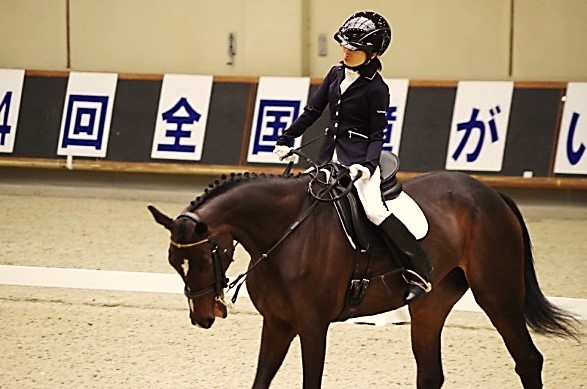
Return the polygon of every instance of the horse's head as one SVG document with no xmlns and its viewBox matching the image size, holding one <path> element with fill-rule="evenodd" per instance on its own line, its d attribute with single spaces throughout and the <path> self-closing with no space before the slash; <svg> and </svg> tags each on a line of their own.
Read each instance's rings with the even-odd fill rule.
<svg viewBox="0 0 587 389">
<path fill-rule="evenodd" d="M 153 206 L 147 207 L 157 223 L 165 227 L 171 232 L 168 260 L 171 265 L 183 279 L 185 296 L 187 297 L 190 310 L 191 324 L 210 329 L 216 317 L 226 318 L 227 314 L 226 305 L 224 301 L 224 288 L 227 284 L 227 279 L 225 273 L 232 260 L 233 253 L 232 238 L 229 234 L 218 234 L 212 235 L 205 223 L 201 222 L 196 214 L 189 212 L 184 212 L 175 219 L 170 218 Z"/>
</svg>

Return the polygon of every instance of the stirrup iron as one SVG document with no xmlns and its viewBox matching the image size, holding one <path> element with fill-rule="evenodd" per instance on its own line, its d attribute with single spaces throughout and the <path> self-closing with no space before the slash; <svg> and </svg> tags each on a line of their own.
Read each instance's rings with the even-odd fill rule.
<svg viewBox="0 0 587 389">
<path fill-rule="evenodd" d="M 407 284 L 412 284 L 416 285 L 425 291 L 425 293 L 429 293 L 432 289 L 432 284 L 416 272 L 410 269 L 406 269 L 402 276 Z M 405 274 L 407 273 L 411 276 L 409 277 Z"/>
</svg>

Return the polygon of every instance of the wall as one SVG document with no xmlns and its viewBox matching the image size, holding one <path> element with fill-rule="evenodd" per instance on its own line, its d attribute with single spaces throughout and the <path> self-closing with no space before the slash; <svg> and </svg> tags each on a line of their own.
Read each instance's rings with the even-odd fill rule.
<svg viewBox="0 0 587 389">
<path fill-rule="evenodd" d="M 358 9 L 355 0 L 339 0 L 334 8 L 331 0 L 216 0 L 212 2 L 205 0 L 0 0 L 0 36 L 7 37 L 0 46 L 0 67 L 29 69 L 103 71 L 138 73 L 192 73 L 243 76 L 305 76 L 322 77 L 330 66 L 339 60 L 339 48 L 331 36 L 348 15 Z M 395 40 L 385 58 L 384 76 L 432 80 L 498 79 L 587 81 L 587 22 L 587 3 L 583 0 L 503 0 L 481 1 L 459 0 L 405 0 L 383 1 L 366 0 L 361 3 L 361 8 L 377 10 L 386 16 L 394 26 Z M 230 32 L 237 34 L 236 53 L 233 65 L 228 65 L 227 43 Z M 327 34 L 328 54 L 322 58 L 317 54 L 317 42 L 319 33 Z"/>
<path fill-rule="evenodd" d="M 67 65 L 67 31 L 66 4 L 65 0 L 0 0 L 0 35 L 2 39 L 0 46 L 0 67 L 11 68 L 65 69 Z"/>
<path fill-rule="evenodd" d="M 380 1 L 370 1 L 363 2 L 363 8 L 376 10 L 385 16 L 393 26 L 394 38 L 390 48 L 384 57 L 384 76 L 417 79 L 504 79 L 508 77 L 509 33 L 509 0 L 500 0 L 477 2 L 458 0 Z M 356 1 L 342 1 L 335 13 L 331 11 L 331 2 L 327 0 L 313 1 L 313 15 L 319 15 L 319 20 L 312 20 L 311 27 L 313 38 L 310 43 L 315 45 L 318 32 L 328 33 L 329 41 L 329 57 L 312 57 L 312 69 L 327 69 L 326 65 L 339 60 L 340 50 L 331 37 L 347 16 L 356 10 Z M 316 49 L 310 51 L 315 54 Z"/>
<path fill-rule="evenodd" d="M 579 0 L 515 0 L 515 17 L 513 51 L 513 70 L 519 79 L 550 80 L 568 80 L 587 81 L 587 15 L 587 1 Z"/>
<path fill-rule="evenodd" d="M 194 73 L 224 75 L 251 75 L 255 73 L 274 74 L 277 68 L 282 74 L 298 74 L 302 71 L 300 61 L 289 61 L 287 57 L 271 54 L 271 48 L 279 45 L 280 35 L 271 33 L 278 28 L 288 32 L 291 52 L 299 52 L 301 44 L 299 19 L 301 11 L 299 1 L 279 2 L 275 0 L 256 1 L 245 6 L 245 0 L 174 0 L 167 2 L 159 0 L 106 0 L 97 2 L 92 0 L 72 0 L 71 5 L 72 68 L 78 69 L 149 73 Z M 228 37 L 231 32 L 236 35 L 236 55 L 233 65 L 228 65 Z M 265 9 L 275 10 L 270 17 L 259 17 Z"/>
</svg>

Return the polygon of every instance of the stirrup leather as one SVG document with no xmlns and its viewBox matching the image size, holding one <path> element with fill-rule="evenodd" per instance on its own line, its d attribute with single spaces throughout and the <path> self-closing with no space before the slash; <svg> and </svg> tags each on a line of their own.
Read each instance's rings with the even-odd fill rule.
<svg viewBox="0 0 587 389">
<path fill-rule="evenodd" d="M 402 275 L 403 279 L 404 277 L 405 282 L 409 284 L 413 284 L 419 287 L 425 291 L 425 293 L 429 293 L 432 289 L 432 284 L 416 272 L 407 268 Z M 410 276 L 408 278 L 407 274 Z"/>
</svg>

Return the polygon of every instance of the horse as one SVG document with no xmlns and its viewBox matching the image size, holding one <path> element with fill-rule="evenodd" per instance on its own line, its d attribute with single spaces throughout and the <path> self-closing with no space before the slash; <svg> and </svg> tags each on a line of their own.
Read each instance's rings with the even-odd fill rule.
<svg viewBox="0 0 587 389">
<path fill-rule="evenodd" d="M 402 297 L 406 284 L 391 255 L 369 254 L 368 264 L 362 277 L 368 281 L 359 304 L 348 309 L 349 282 L 357 270 L 360 253 L 349 242 L 332 202 L 318 201 L 309 191 L 316 176 L 286 173 L 279 175 L 257 174 L 238 174 L 224 175 L 213 183 L 175 218 L 169 217 L 152 205 L 147 206 L 155 221 L 170 232 L 168 260 L 183 279 L 193 325 L 206 329 L 212 326 L 216 318 L 228 316 L 223 294 L 227 283 L 226 272 L 233 259 L 234 242 L 240 243 L 252 258 L 244 278 L 250 299 L 263 318 L 260 346 L 253 388 L 268 388 L 279 369 L 294 338 L 300 336 L 304 388 L 320 388 L 325 360 L 327 330 L 331 323 L 354 317 L 377 314 L 404 306 Z M 512 199 L 465 173 L 438 170 L 402 182 L 403 190 L 419 204 L 429 224 L 429 231 L 420 242 L 432 264 L 432 291 L 409 306 L 412 350 L 417 365 L 417 388 L 439 388 L 445 383 L 441 361 L 441 332 L 449 312 L 468 289 L 501 336 L 515 364 L 515 371 L 526 389 L 541 388 L 543 357 L 533 342 L 529 329 L 548 336 L 571 337 L 579 340 L 577 321 L 571 313 L 553 305 L 544 295 L 537 281 L 529 233 L 519 208 Z"/>
</svg>

